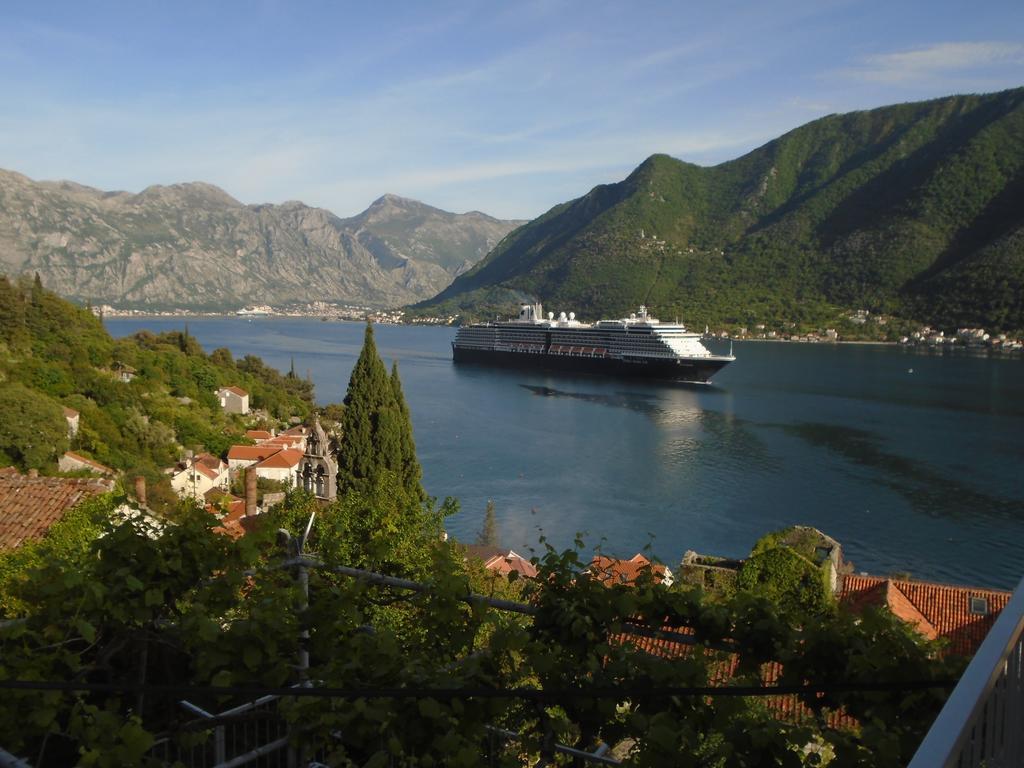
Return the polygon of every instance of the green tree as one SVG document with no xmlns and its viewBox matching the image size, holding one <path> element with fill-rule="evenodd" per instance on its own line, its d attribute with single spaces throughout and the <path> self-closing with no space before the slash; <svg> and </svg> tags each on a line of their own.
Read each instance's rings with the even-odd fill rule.
<svg viewBox="0 0 1024 768">
<path fill-rule="evenodd" d="M 757 699 L 658 695 L 658 687 L 758 685 L 763 663 L 783 664 L 782 683 L 946 680 L 957 672 L 911 629 L 887 612 L 869 612 L 860 618 L 838 614 L 797 628 L 769 601 L 746 593 L 716 605 L 703 602 L 701 592 L 672 592 L 657 584 L 608 586 L 580 575 L 589 558 L 550 549 L 538 560 L 539 578 L 523 585 L 530 615 L 507 615 L 481 604 L 465 605 L 468 578 L 451 546 L 436 539 L 428 549 L 424 593 L 376 587 L 332 573 L 330 552 L 365 555 L 360 564 L 371 566 L 425 553 L 420 544 L 404 553 L 390 545 L 392 516 L 371 517 L 403 494 L 384 481 L 369 497 L 353 492 L 346 503 L 361 507 L 366 517 L 319 516 L 314 547 L 329 569 L 310 572 L 308 602 L 289 570 L 278 567 L 285 553 L 270 542 L 274 527 L 236 541 L 212 533 L 216 519 L 198 508 L 182 509 L 175 525 L 153 527 L 140 519 L 109 524 L 84 554 L 77 530 L 70 544 L 38 562 L 16 592 L 26 620 L 0 624 L 0 675 L 3 679 L 102 681 L 116 685 L 280 686 L 294 681 L 300 631 L 307 630 L 308 678 L 328 688 L 533 689 L 548 700 L 543 706 L 507 697 L 366 697 L 336 708 L 314 698 L 281 703 L 278 710 L 301 742 L 336 765 L 478 765 L 489 748 L 491 764 L 505 768 L 535 763 L 546 739 L 590 749 L 595 741 L 633 744 L 626 766 L 819 765 L 807 744 L 821 744 L 836 755 L 833 765 L 886 768 L 904 765 L 944 699 L 940 689 L 806 692 L 800 699 L 810 712 L 841 708 L 862 724 L 856 732 L 832 728 L 824 716 L 794 725 Z M 181 719 L 178 699 L 153 690 L 144 694 L 10 690 L 0 700 L 0 744 L 16 754 L 33 755 L 33 765 L 144 765 L 154 734 L 168 732 L 186 748 L 211 739 L 210 733 L 174 732 Z M 698 645 L 685 644 L 678 654 L 652 654 L 631 625 L 648 632 L 681 627 Z M 318 504 L 307 494 L 290 494 L 298 528 Z M 497 724 L 523 734 L 522 740 L 503 746 L 486 727 Z M 187 698 L 209 708 L 224 708 L 242 700 L 197 694 Z M 712 651 L 727 644 L 735 663 Z"/>
<path fill-rule="evenodd" d="M 499 546 L 499 539 L 500 539 L 497 522 L 495 515 L 495 506 L 493 500 L 489 499 L 486 504 L 485 515 L 481 530 L 478 533 L 476 541 L 478 545 L 490 546 L 494 547 Z"/>
<path fill-rule="evenodd" d="M 365 492 L 376 486 L 383 472 L 395 473 L 409 494 L 420 500 L 426 498 L 420 480 L 421 472 L 416 456 L 408 410 L 402 396 L 396 366 L 390 379 L 375 346 L 372 325 L 367 323 L 362 351 L 353 369 L 344 403 L 345 408 L 342 420 L 342 437 L 338 452 L 338 484 L 339 494 L 351 489 Z"/>
<path fill-rule="evenodd" d="M 826 584 L 826 572 L 790 547 L 781 546 L 756 552 L 744 562 L 738 573 L 736 582 L 738 587 L 767 599 L 792 615 L 808 614 L 820 615 L 834 608 L 834 600 Z"/>
<path fill-rule="evenodd" d="M 44 468 L 55 469 L 56 459 L 68 449 L 67 426 L 60 405 L 55 401 L 41 392 L 32 390 L 20 383 L 0 385 L 0 461 L 5 459 L 24 468 Z"/>
<path fill-rule="evenodd" d="M 413 433 L 411 415 L 404 397 L 403 391 L 398 371 L 398 364 L 396 360 L 393 364 L 390 381 L 397 409 L 397 425 L 399 432 L 398 436 L 399 462 L 397 470 L 405 488 L 412 494 L 423 500 L 427 497 L 421 483 L 422 471 L 417 457 Z"/>
</svg>

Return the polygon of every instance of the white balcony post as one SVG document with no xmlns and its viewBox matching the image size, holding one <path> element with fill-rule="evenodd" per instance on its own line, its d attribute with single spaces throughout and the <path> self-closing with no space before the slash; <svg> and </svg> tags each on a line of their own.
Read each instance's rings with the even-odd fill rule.
<svg viewBox="0 0 1024 768">
<path fill-rule="evenodd" d="M 1024 680 L 1022 676 L 1022 652 L 1024 625 L 1024 581 L 1023 579 L 993 625 L 915 754 L 908 768 L 977 768 L 983 764 L 988 768 L 1007 768 L 1024 764 L 1024 744 L 1021 739 L 1024 726 Z"/>
</svg>

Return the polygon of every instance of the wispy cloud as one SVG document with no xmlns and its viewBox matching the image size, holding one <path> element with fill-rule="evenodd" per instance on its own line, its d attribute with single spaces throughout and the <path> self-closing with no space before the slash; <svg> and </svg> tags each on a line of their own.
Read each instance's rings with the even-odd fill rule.
<svg viewBox="0 0 1024 768">
<path fill-rule="evenodd" d="M 1024 66 L 1024 44 L 994 41 L 973 42 L 946 42 L 904 51 L 865 56 L 857 65 L 839 71 L 844 76 L 865 81 L 890 84 L 908 83 L 925 80 L 938 76 L 984 70 L 995 67 Z"/>
<path fill-rule="evenodd" d="M 708 48 L 710 43 L 706 40 L 701 40 L 680 44 L 641 55 L 623 64 L 623 69 L 629 74 L 637 74 L 645 70 L 669 65 L 681 59 L 690 57 Z"/>
</svg>

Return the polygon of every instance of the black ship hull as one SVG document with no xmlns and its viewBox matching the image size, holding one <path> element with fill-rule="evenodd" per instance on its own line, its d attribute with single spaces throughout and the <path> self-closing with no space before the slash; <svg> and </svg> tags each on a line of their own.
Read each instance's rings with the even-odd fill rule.
<svg viewBox="0 0 1024 768">
<path fill-rule="evenodd" d="M 730 362 L 732 358 L 699 358 L 665 359 L 636 357 L 627 359 L 561 355 L 533 352 L 515 352 L 458 347 L 453 342 L 453 361 L 457 363 L 476 363 L 513 368 L 555 371 L 628 377 L 690 383 L 710 383 L 712 376 Z"/>
</svg>

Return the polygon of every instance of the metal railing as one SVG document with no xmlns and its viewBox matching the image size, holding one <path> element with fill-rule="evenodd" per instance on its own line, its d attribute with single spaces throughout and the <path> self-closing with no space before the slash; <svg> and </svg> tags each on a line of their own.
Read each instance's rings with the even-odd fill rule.
<svg viewBox="0 0 1024 768">
<path fill-rule="evenodd" d="M 219 713 L 212 713 L 188 701 L 179 701 L 180 706 L 203 721 L 210 721 L 209 736 L 196 742 L 193 738 L 187 746 L 170 736 L 160 737 L 148 755 L 164 765 L 182 765 L 186 768 L 240 768 L 254 764 L 268 768 L 290 768 L 322 766 L 323 745 L 314 746 L 311 760 L 307 749 L 294 746 L 304 740 L 300 727 L 296 731 L 278 711 L 279 695 L 267 695 Z M 345 566 L 329 566 L 302 553 L 313 522 L 312 515 L 302 537 L 296 540 L 285 538 L 281 542 L 292 556 L 279 566 L 292 569 L 302 592 L 301 607 L 308 605 L 309 570 L 326 570 L 360 580 L 370 585 L 383 586 L 421 593 L 431 591 L 428 585 L 404 579 Z M 545 736 L 538 767 L 553 764 L 556 754 L 574 758 L 574 764 L 619 765 L 620 761 L 610 755 L 610 746 L 599 741 L 587 750 L 555 742 L 549 721 L 545 720 Z M 495 765 L 500 752 L 509 742 L 519 742 L 523 737 L 520 733 L 494 726 L 484 726 L 488 737 L 480 765 Z M 524 615 L 534 615 L 535 606 L 468 593 L 461 598 L 466 602 Z M 312 688 L 309 678 L 308 630 L 300 633 L 300 648 L 297 666 L 299 681 L 294 688 Z M 695 637 L 678 633 L 647 630 L 649 636 L 670 636 L 680 642 L 695 644 Z M 264 716 L 251 723 L 246 716 L 258 713 Z M 340 742 L 344 741 L 343 734 L 338 732 L 333 735 Z"/>
<path fill-rule="evenodd" d="M 917 751 L 908 768 L 1007 768 L 1024 765 L 1024 635 L 1024 580 L 1022 580 L 987 635 Z"/>
<path fill-rule="evenodd" d="M 282 696 L 268 695 L 218 713 L 211 713 L 187 701 L 178 702 L 182 708 L 200 718 L 198 725 L 207 720 L 211 723 L 205 738 L 182 743 L 170 736 L 161 737 L 149 751 L 148 757 L 163 765 L 190 768 L 240 768 L 254 764 L 263 768 L 328 768 L 325 761 L 326 745 L 316 745 L 310 755 L 304 747 L 294 745 L 303 741 L 301 728 L 291 734 L 292 727 L 277 709 Z M 549 733 L 542 748 L 540 765 L 552 764 L 556 754 L 574 758 L 576 765 L 588 764 L 618 766 L 622 762 L 610 754 L 611 746 L 599 741 L 586 750 L 555 742 Z M 518 732 L 494 726 L 485 726 L 487 737 L 481 747 L 480 766 L 494 766 L 506 744 L 521 742 L 524 737 Z M 0 768 L 33 768 L 0 750 Z M 337 731 L 333 736 L 339 745 L 344 743 L 343 733 Z M 262 715 L 254 718 L 245 715 Z M 3 761 L 5 756 L 12 762 Z"/>
<path fill-rule="evenodd" d="M 284 768 L 295 763 L 294 756 L 288 754 L 289 736 L 288 724 L 277 712 L 278 695 L 268 695 L 218 713 L 211 713 L 187 701 L 179 702 L 182 708 L 203 720 L 212 721 L 208 737 L 183 744 L 171 737 L 160 738 L 149 751 L 149 757 L 165 765 L 182 765 L 188 768 L 236 768 L 254 763 L 271 768 Z M 241 717 L 248 713 L 264 715 L 261 717 Z"/>
</svg>

